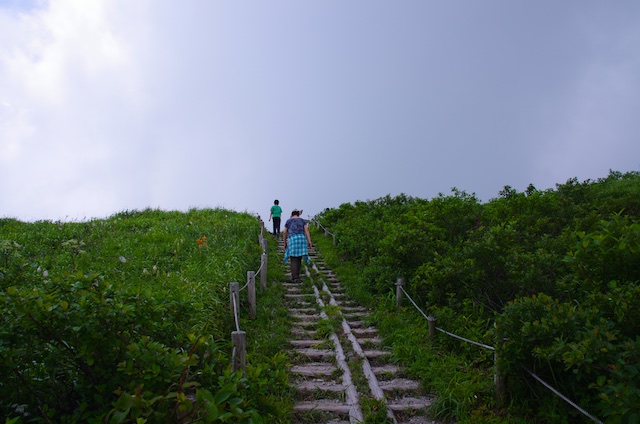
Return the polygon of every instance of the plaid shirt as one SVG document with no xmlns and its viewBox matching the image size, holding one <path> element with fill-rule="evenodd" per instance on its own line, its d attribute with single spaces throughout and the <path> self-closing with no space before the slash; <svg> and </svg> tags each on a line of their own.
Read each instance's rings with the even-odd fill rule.
<svg viewBox="0 0 640 424">
<path fill-rule="evenodd" d="M 305 234 L 291 234 L 288 238 L 287 248 L 284 255 L 284 262 L 288 264 L 289 257 L 297 257 L 304 256 L 306 263 L 308 264 L 310 263 L 310 259 L 308 255 L 308 251 L 307 242 Z"/>
</svg>

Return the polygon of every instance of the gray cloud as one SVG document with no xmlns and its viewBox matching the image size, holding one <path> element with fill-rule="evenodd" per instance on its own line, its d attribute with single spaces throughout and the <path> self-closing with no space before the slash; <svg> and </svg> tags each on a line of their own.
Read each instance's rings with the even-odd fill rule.
<svg viewBox="0 0 640 424">
<path fill-rule="evenodd" d="M 265 214 L 276 197 L 286 211 L 296 206 L 311 214 L 344 203 L 403 193 L 428 198 L 455 186 L 489 200 L 506 184 L 523 191 L 529 183 L 546 189 L 575 176 L 581 179 L 605 177 L 609 170 L 638 170 L 640 89 L 640 5 L 630 0 L 608 4 L 592 1 L 516 3 L 499 0 L 484 2 L 412 2 L 396 4 L 374 1 L 305 3 L 285 1 L 241 5 L 229 2 L 150 2 L 56 0 L 19 7 L 0 2 L 0 215 L 29 219 L 77 219 L 106 216 L 124 209 L 218 207 Z"/>
</svg>

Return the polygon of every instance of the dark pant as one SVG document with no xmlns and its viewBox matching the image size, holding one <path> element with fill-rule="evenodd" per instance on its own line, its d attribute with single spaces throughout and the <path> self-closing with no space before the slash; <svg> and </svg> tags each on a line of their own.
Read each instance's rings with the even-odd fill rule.
<svg viewBox="0 0 640 424">
<path fill-rule="evenodd" d="M 273 217 L 273 234 L 274 236 L 278 236 L 280 234 L 281 218 L 279 217 Z"/>
<path fill-rule="evenodd" d="M 292 279 L 294 280 L 299 279 L 300 276 L 302 257 L 300 256 L 296 257 L 290 257 L 290 263 Z"/>
</svg>

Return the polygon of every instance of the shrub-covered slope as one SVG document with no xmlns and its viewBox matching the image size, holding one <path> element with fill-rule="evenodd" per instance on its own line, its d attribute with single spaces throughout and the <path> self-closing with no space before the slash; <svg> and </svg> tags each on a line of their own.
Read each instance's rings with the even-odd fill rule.
<svg viewBox="0 0 640 424">
<path fill-rule="evenodd" d="M 173 422 L 196 419 L 200 422 L 212 422 L 221 417 L 234 421 L 257 421 L 270 414 L 264 402 L 268 384 L 273 391 L 285 383 L 260 378 L 260 367 L 249 370 L 246 378 L 230 371 L 230 345 L 229 282 L 245 282 L 247 271 L 259 269 L 262 250 L 258 243 L 260 223 L 254 216 L 220 209 L 192 210 L 186 213 L 149 210 L 119 213 L 107 219 L 68 223 L 48 221 L 25 223 L 12 219 L 0 219 L 0 310 L 0 421 L 19 422 Z"/>
<path fill-rule="evenodd" d="M 356 280 L 379 298 L 395 292 L 394 284 L 399 276 L 406 280 L 405 289 L 449 331 L 496 347 L 512 404 L 543 422 L 553 422 L 558 417 L 581 417 L 577 412 L 529 378 L 523 367 L 531 370 L 608 422 L 640 419 L 640 219 L 640 173 L 611 172 L 606 178 L 581 182 L 572 179 L 549 190 L 540 191 L 531 186 L 523 193 L 506 186 L 497 198 L 483 204 L 474 197 L 460 190 L 428 200 L 409 197 L 404 195 L 348 204 L 323 212 L 316 219 L 338 237 L 336 252 L 342 260 L 355 264 L 359 271 Z M 460 352 L 460 344 L 453 340 L 442 342 Z M 474 404 L 473 398 L 460 401 Z"/>
</svg>

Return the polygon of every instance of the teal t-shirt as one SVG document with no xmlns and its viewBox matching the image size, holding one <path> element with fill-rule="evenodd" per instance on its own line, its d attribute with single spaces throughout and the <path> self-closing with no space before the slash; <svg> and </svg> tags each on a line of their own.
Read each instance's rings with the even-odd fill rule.
<svg viewBox="0 0 640 424">
<path fill-rule="evenodd" d="M 271 208 L 271 213 L 273 217 L 281 217 L 282 209 L 279 205 L 273 205 Z"/>
</svg>

